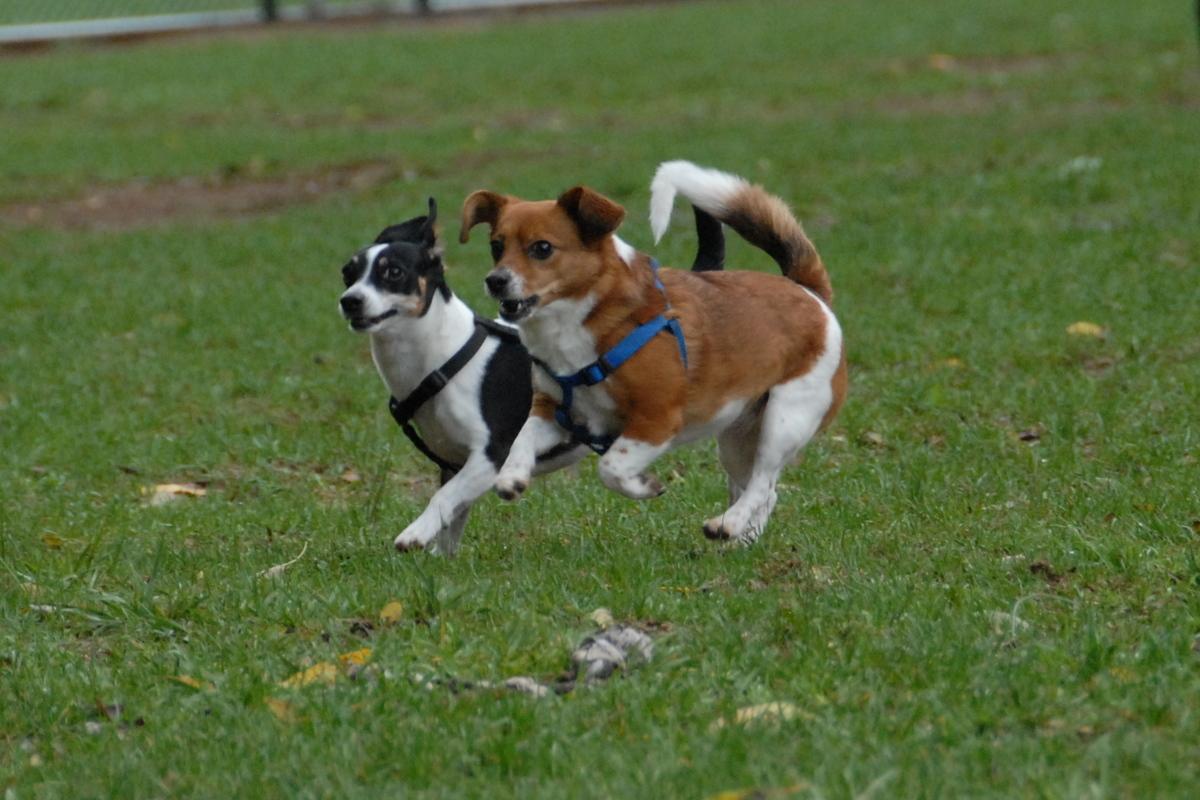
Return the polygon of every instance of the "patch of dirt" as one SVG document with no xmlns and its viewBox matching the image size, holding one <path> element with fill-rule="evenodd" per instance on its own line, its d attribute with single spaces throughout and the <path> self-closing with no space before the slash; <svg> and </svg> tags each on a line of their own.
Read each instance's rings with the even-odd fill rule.
<svg viewBox="0 0 1200 800">
<path fill-rule="evenodd" d="M 894 94 L 878 98 L 872 105 L 874 111 L 885 115 L 898 117 L 919 116 L 973 116 L 1020 108 L 1025 101 L 1024 95 L 1018 92 L 1003 92 L 987 89 L 971 89 L 966 91 L 948 93 L 912 95 Z"/>
<path fill-rule="evenodd" d="M 949 71 L 959 71 L 976 74 L 990 74 L 1017 75 L 1046 73 L 1052 70 L 1057 72 L 1071 67 L 1081 60 L 1076 54 L 1050 54 L 986 55 L 952 56 L 946 68 Z"/>
<path fill-rule="evenodd" d="M 138 181 L 92 189 L 82 196 L 68 199 L 0 205 L 0 222 L 18 226 L 34 226 L 83 230 L 121 231 L 164 224 L 180 220 L 213 220 L 253 216 L 292 206 L 316 201 L 334 193 L 366 190 L 386 183 L 401 175 L 401 170 L 392 163 L 375 161 L 329 168 L 317 171 L 273 176 L 247 177 L 239 174 L 202 178 L 191 177 L 169 182 Z"/>
<path fill-rule="evenodd" d="M 1029 572 L 1045 581 L 1047 585 L 1056 587 L 1062 585 L 1066 580 L 1066 576 L 1056 571 L 1049 562 L 1042 560 L 1038 560 L 1029 564 Z"/>
<path fill-rule="evenodd" d="M 967 90 L 932 94 L 897 94 L 878 97 L 862 108 L 870 112 L 901 119 L 916 116 L 960 116 L 969 117 L 1006 112 L 1027 112 L 1037 108 L 1025 92 L 1013 89 L 972 88 Z M 1055 108 L 1055 113 L 1060 116 L 1089 116 L 1124 111 L 1130 107 L 1130 102 L 1122 98 L 1099 98 L 1069 103 Z"/>
</svg>

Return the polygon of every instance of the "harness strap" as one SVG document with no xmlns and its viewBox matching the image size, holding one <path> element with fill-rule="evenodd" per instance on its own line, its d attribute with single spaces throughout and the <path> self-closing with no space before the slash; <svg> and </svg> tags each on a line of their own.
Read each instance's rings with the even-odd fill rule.
<svg viewBox="0 0 1200 800">
<path fill-rule="evenodd" d="M 462 465 L 449 462 L 434 453 L 421 438 L 411 422 L 412 418 L 421 407 L 440 392 L 447 384 L 475 355 L 490 335 L 507 336 L 509 332 L 501 333 L 495 329 L 499 325 L 490 325 L 477 317 L 473 333 L 466 343 L 440 367 L 427 375 L 416 388 L 402 402 L 391 396 L 389 403 L 389 409 L 394 420 L 417 449 L 431 461 L 442 469 L 457 472 Z"/>
<path fill-rule="evenodd" d="M 488 334 L 507 342 L 517 344 L 521 344 L 520 336 L 517 330 L 510 325 L 477 316 L 475 320 L 477 326 L 481 326 L 487 330 Z"/>
<path fill-rule="evenodd" d="M 533 359 L 561 388 L 562 398 L 555 411 L 555 420 L 559 426 L 570 432 L 573 440 L 585 444 L 600 455 L 605 454 L 617 437 L 610 435 L 593 435 L 586 426 L 575 422 L 569 413 L 573 403 L 573 392 L 576 387 L 590 387 L 602 382 L 617 369 L 629 360 L 665 328 L 676 338 L 684 368 L 688 366 L 686 341 L 678 319 L 669 319 L 662 313 L 638 326 L 607 352 L 595 361 L 572 374 L 561 376 L 556 374 L 541 360 Z M 659 262 L 651 258 L 650 263 L 653 273 L 655 287 L 666 297 L 665 288 L 658 274 Z M 667 311 L 671 304 L 667 301 Z"/>
</svg>

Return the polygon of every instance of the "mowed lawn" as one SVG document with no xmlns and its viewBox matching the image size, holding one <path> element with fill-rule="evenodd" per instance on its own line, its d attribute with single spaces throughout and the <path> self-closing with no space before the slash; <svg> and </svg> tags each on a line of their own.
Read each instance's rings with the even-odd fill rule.
<svg viewBox="0 0 1200 800">
<path fill-rule="evenodd" d="M 6 797 L 698 797 L 758 788 L 768 797 L 1190 797 L 1200 781 L 1200 77 L 1190 3 L 775 0 L 686 3 L 427 26 L 333 26 L 0 56 L 0 792 Z M 391 542 L 430 496 L 434 473 L 393 426 L 363 338 L 346 331 L 335 310 L 341 263 L 385 226 L 440 201 L 452 284 L 486 314 L 486 239 L 457 244 L 457 207 L 477 187 L 542 198 L 584 182 L 626 204 L 625 239 L 648 250 L 648 180 L 659 161 L 681 157 L 744 174 L 792 202 L 830 267 L 851 361 L 851 394 L 840 418 L 782 478 L 779 507 L 759 544 L 734 550 L 704 540 L 700 523 L 720 509 L 726 490 L 711 441 L 666 456 L 655 466 L 668 494 L 639 504 L 604 490 L 592 462 L 536 483 L 518 505 L 482 499 L 456 559 L 392 552 Z M 599 607 L 654 634 L 654 660 L 600 685 L 549 698 L 420 682 L 556 677 Z M 684 208 L 655 254 L 668 265 L 691 262 L 691 213 Z M 156 506 L 149 491 L 162 483 L 194 483 L 207 493 Z M 748 725 L 729 722 L 740 709 L 778 701 L 789 713 Z M 730 267 L 774 270 L 764 254 L 731 241 Z M 337 680 L 287 688 L 280 682 L 325 662 Z"/>
</svg>

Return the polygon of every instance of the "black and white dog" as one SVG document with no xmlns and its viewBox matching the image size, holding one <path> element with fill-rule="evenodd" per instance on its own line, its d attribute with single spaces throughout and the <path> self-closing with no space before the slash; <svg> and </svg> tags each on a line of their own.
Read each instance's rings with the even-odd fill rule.
<svg viewBox="0 0 1200 800">
<path fill-rule="evenodd" d="M 436 203 L 430 198 L 429 214 L 386 228 L 371 245 L 358 252 L 341 270 L 346 289 L 339 299 L 340 310 L 354 331 L 370 333 L 372 358 L 391 395 L 390 411 L 419 450 L 440 468 L 442 484 L 422 514 L 394 539 L 400 551 L 428 547 L 449 554 L 457 548 L 472 503 L 491 488 L 528 413 L 531 401 L 531 360 L 511 327 L 478 318 L 449 288 L 435 231 Z M 587 449 L 572 447 L 540 462 L 538 472 L 563 466 L 585 454 Z"/>
<path fill-rule="evenodd" d="M 385 228 L 373 244 L 359 251 L 341 270 L 346 289 L 339 300 L 340 311 L 354 331 L 369 333 L 373 360 L 391 395 L 390 412 L 416 447 L 441 469 L 441 486 L 420 516 L 399 534 L 393 543 L 398 550 L 428 548 L 449 555 L 457 549 L 472 504 L 492 487 L 514 441 L 528 417 L 532 400 L 532 361 L 512 326 L 479 318 L 448 286 L 435 231 L 436 202 L 430 197 L 428 214 Z M 725 242 L 720 223 L 696 208 L 699 247 L 693 270 L 722 269 Z M 591 451 L 585 445 L 571 442 L 537 455 L 536 475 L 572 464 Z"/>
</svg>

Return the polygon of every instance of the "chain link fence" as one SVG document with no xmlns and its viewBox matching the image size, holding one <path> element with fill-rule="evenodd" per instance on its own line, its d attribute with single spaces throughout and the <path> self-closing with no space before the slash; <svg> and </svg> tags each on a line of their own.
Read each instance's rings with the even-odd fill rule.
<svg viewBox="0 0 1200 800">
<path fill-rule="evenodd" d="M 251 24 L 264 21 L 317 19 L 359 15 L 415 14 L 483 8 L 575 2 L 580 0 L 0 0 L 0 43 L 94 36 L 131 34 L 204 27 Z"/>
</svg>

